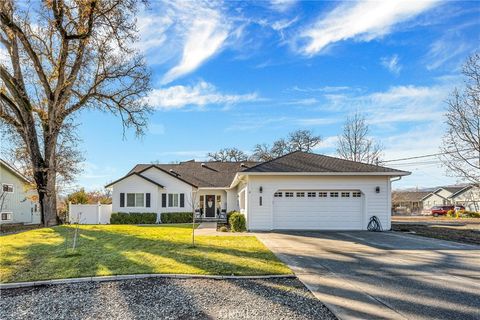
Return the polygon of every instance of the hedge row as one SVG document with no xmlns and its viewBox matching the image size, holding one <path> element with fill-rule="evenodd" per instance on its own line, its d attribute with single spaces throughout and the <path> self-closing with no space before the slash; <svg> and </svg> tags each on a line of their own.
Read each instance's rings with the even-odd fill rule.
<svg viewBox="0 0 480 320">
<path fill-rule="evenodd" d="M 192 212 L 170 212 L 166 213 L 161 213 L 161 223 L 167 223 L 165 224 L 172 223 L 192 223 L 193 219 L 193 215 Z"/>
<path fill-rule="evenodd" d="M 110 223 L 113 224 L 155 224 L 157 219 L 157 214 L 153 212 L 141 212 L 143 213 L 132 212 L 128 213 L 124 212 L 115 212 L 111 214 Z"/>
</svg>

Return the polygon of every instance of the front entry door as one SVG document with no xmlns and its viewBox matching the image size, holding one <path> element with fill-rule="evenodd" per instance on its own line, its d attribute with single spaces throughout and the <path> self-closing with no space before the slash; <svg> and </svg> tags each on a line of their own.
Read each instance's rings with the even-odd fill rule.
<svg viewBox="0 0 480 320">
<path fill-rule="evenodd" d="M 214 218 L 215 216 L 215 196 L 213 195 L 207 195 L 206 198 L 205 206 L 206 208 L 205 213 L 205 217 L 209 217 Z"/>
</svg>

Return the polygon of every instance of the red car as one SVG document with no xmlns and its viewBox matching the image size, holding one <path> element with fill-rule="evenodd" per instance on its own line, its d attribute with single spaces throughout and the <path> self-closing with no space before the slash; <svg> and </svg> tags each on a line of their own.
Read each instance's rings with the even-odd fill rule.
<svg viewBox="0 0 480 320">
<path fill-rule="evenodd" d="M 452 205 L 446 205 L 444 206 L 435 206 L 431 208 L 431 214 L 436 217 L 440 215 L 446 215 L 448 211 L 453 210 L 455 211 L 460 210 L 464 210 L 466 209 L 462 206 L 456 206 L 456 207 Z"/>
</svg>

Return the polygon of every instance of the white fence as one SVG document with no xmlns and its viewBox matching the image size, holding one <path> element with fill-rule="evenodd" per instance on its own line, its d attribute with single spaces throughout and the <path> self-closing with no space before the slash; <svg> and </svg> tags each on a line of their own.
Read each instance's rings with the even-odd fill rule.
<svg viewBox="0 0 480 320">
<path fill-rule="evenodd" d="M 87 204 L 73 204 L 69 203 L 69 223 L 90 224 L 109 224 L 112 211 L 112 204 L 99 204 L 101 203 L 91 205 Z"/>
</svg>

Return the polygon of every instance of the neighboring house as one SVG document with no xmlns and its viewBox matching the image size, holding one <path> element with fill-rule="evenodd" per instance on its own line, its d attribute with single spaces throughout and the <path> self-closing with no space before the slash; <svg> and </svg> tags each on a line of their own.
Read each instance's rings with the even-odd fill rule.
<svg viewBox="0 0 480 320">
<path fill-rule="evenodd" d="M 350 161 L 327 156 L 297 151 L 264 163 L 246 162 L 203 162 L 189 161 L 176 164 L 138 164 L 125 176 L 107 185 L 113 189 L 112 195 L 114 212 L 156 212 L 159 216 L 163 212 L 176 212 L 196 210 L 202 218 L 215 219 L 232 210 L 239 210 L 245 214 L 248 230 L 302 229 L 366 230 L 370 216 L 377 216 L 386 230 L 390 229 L 391 203 L 391 179 L 411 174 L 405 171 Z"/>
<path fill-rule="evenodd" d="M 450 197 L 452 204 L 457 205 L 462 205 L 468 210 L 473 211 L 480 212 L 480 185 L 469 185 L 462 188 L 456 192 L 451 195 Z"/>
<path fill-rule="evenodd" d="M 392 194 L 392 212 L 395 214 L 420 214 L 423 209 L 423 203 L 422 199 L 431 193 L 430 192 L 416 191 L 393 191 Z"/>
<path fill-rule="evenodd" d="M 1 186 L 0 197 L 0 223 L 5 224 L 10 223 L 36 224 L 40 223 L 40 210 L 38 202 L 38 197 L 36 191 L 31 189 L 31 182 L 8 163 L 0 159 L 0 182 Z"/>
<path fill-rule="evenodd" d="M 448 186 L 444 187 L 440 187 L 435 190 L 427 195 L 422 199 L 423 203 L 423 208 L 426 210 L 430 209 L 434 206 L 455 204 L 455 202 L 452 198 L 453 195 L 466 188 L 468 186 Z"/>
</svg>

